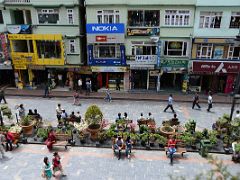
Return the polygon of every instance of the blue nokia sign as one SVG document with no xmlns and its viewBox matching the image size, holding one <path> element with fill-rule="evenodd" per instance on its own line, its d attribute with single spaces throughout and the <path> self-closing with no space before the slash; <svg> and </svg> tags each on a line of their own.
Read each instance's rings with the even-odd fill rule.
<svg viewBox="0 0 240 180">
<path fill-rule="evenodd" d="M 86 29 L 88 34 L 105 34 L 112 33 L 110 34 L 117 33 L 123 34 L 124 32 L 124 24 L 120 23 L 118 24 L 88 24 L 86 25 Z"/>
</svg>

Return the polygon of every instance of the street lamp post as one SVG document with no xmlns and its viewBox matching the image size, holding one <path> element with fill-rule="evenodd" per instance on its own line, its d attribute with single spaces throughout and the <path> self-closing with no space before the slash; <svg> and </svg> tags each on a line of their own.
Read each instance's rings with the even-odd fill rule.
<svg viewBox="0 0 240 180">
<path fill-rule="evenodd" d="M 151 36 L 150 38 L 152 42 L 155 42 L 157 46 L 157 56 L 156 69 L 160 70 L 159 71 L 157 78 L 157 92 L 160 92 L 160 88 L 161 86 L 160 82 L 161 76 L 161 42 L 159 36 Z"/>
</svg>

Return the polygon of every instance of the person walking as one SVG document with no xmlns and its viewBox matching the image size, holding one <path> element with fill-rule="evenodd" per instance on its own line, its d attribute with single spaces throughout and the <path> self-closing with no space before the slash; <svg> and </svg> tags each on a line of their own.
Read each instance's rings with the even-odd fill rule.
<svg viewBox="0 0 240 180">
<path fill-rule="evenodd" d="M 86 95 L 90 95 L 90 90 L 91 92 L 90 87 L 91 85 L 89 80 L 87 80 L 86 83 Z"/>
<path fill-rule="evenodd" d="M 172 112 L 175 113 L 175 112 L 173 108 L 173 98 L 171 93 L 168 98 L 168 104 L 166 108 L 164 110 L 165 113 L 167 109 L 170 108 L 171 108 Z"/>
<path fill-rule="evenodd" d="M 12 151 L 13 147 L 12 146 L 13 140 L 14 142 L 14 137 L 11 132 L 6 132 L 5 136 L 6 140 L 6 151 Z"/>
<path fill-rule="evenodd" d="M 109 102 L 112 102 L 111 94 L 109 88 L 106 90 L 106 95 L 105 100 Z"/>
<path fill-rule="evenodd" d="M 3 100 L 6 105 L 7 103 L 7 102 L 5 98 L 5 93 L 3 87 L 0 91 L 0 104 L 2 101 Z"/>
<path fill-rule="evenodd" d="M 63 171 L 62 165 L 61 162 L 61 158 L 58 153 L 59 152 L 54 152 L 53 155 L 54 156 L 52 160 L 53 168 L 53 174 L 55 175 L 56 172 L 59 171 L 61 172 L 61 176 L 66 176 Z"/>
<path fill-rule="evenodd" d="M 120 92 L 120 85 L 121 81 L 119 77 L 117 77 L 116 82 L 116 90 L 119 90 Z"/>
<path fill-rule="evenodd" d="M 78 89 L 81 94 L 82 92 L 82 80 L 83 79 L 79 78 L 78 83 Z"/>
<path fill-rule="evenodd" d="M 199 96 L 197 92 L 196 91 L 194 98 L 193 96 L 193 101 L 192 108 L 193 110 L 196 104 L 199 109 L 201 108 L 199 104 Z"/>
<path fill-rule="evenodd" d="M 23 104 L 20 104 L 18 108 L 19 115 L 20 119 L 23 119 L 25 116 L 25 107 L 24 109 Z"/>
<path fill-rule="evenodd" d="M 48 157 L 44 157 L 44 161 L 43 159 L 44 164 L 43 168 L 42 177 L 46 179 L 46 180 L 50 180 L 52 177 L 53 176 L 52 171 L 51 165 L 48 159 Z"/>
<path fill-rule="evenodd" d="M 61 121 L 61 117 L 62 111 L 61 104 L 58 104 L 56 110 L 56 115 L 59 123 L 60 119 Z"/>
<path fill-rule="evenodd" d="M 212 95 L 212 93 L 210 91 L 208 98 L 208 107 L 207 111 L 210 112 L 210 110 L 212 107 L 213 100 Z"/>
<path fill-rule="evenodd" d="M 49 97 L 49 87 L 50 89 L 49 83 L 46 82 L 45 84 L 44 97 L 44 98 Z"/>
<path fill-rule="evenodd" d="M 4 148 L 4 144 L 3 144 L 5 140 L 6 139 L 4 134 L 0 134 L 0 152 L 2 156 L 3 159 L 5 157 Z"/>
</svg>

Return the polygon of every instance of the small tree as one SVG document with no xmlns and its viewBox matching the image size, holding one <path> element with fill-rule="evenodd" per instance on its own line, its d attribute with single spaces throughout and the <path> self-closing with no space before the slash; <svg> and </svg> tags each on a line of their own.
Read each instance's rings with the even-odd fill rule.
<svg viewBox="0 0 240 180">
<path fill-rule="evenodd" d="M 103 116 L 103 115 L 100 109 L 97 105 L 93 105 L 89 106 L 85 114 L 85 121 L 88 125 L 93 124 L 100 124 L 102 120 Z"/>
</svg>

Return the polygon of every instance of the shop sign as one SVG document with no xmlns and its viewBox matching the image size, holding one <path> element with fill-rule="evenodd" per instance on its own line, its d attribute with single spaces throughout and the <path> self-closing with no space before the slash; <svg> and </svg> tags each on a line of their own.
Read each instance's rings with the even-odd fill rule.
<svg viewBox="0 0 240 180">
<path fill-rule="evenodd" d="M 8 60 L 9 55 L 8 50 L 7 38 L 5 34 L 3 33 L 1 33 L 0 36 L 1 43 L 2 49 L 3 52 L 0 52 L 0 59 Z"/>
<path fill-rule="evenodd" d="M 86 26 L 87 34 L 110 34 L 108 33 L 115 34 L 117 33 L 124 34 L 124 24 L 122 23 L 118 23 L 114 24 L 87 24 Z"/>
<path fill-rule="evenodd" d="M 199 72 L 206 73 L 204 72 L 211 73 L 239 73 L 240 71 L 240 62 L 226 62 L 212 61 L 214 62 L 206 61 L 207 62 L 201 61 L 193 61 L 193 72 Z"/>
<path fill-rule="evenodd" d="M 0 66 L 0 70 L 11 70 L 12 69 L 12 65 L 7 65 L 3 63 L 1 63 Z"/>
<path fill-rule="evenodd" d="M 159 36 L 160 34 L 160 28 L 127 28 L 127 35 L 130 36 L 152 36 L 156 35 Z"/>
<path fill-rule="evenodd" d="M 166 59 L 162 59 L 161 62 L 161 66 L 164 67 L 182 67 L 187 68 L 188 64 L 188 60 L 174 59 L 168 59 L 170 60 Z"/>
<path fill-rule="evenodd" d="M 25 35 L 27 34 L 8 34 L 8 38 L 11 40 L 32 40 L 33 39 L 33 35 L 31 34 Z"/>
<path fill-rule="evenodd" d="M 92 72 L 126 72 L 127 71 L 127 67 L 117 67 L 103 66 L 92 66 L 91 69 L 92 67 Z"/>
<path fill-rule="evenodd" d="M 7 31 L 12 34 L 30 34 L 31 32 L 31 26 L 29 25 L 7 25 Z"/>
<path fill-rule="evenodd" d="M 154 65 L 150 65 L 146 64 L 147 65 L 135 64 L 130 64 L 130 69 L 139 70 L 143 70 L 154 69 Z"/>
<path fill-rule="evenodd" d="M 89 44 L 92 43 L 124 43 L 124 34 L 100 34 L 102 35 L 96 34 L 88 34 L 87 37 L 87 41 Z"/>
<path fill-rule="evenodd" d="M 29 65 L 29 68 L 35 70 L 45 70 L 45 66 L 37 65 Z"/>
<path fill-rule="evenodd" d="M 135 56 L 131 55 L 127 55 L 126 58 L 126 60 L 131 61 L 135 61 Z"/>
<path fill-rule="evenodd" d="M 141 63 L 143 63 L 156 64 L 157 56 L 155 55 L 136 55 L 135 57 L 135 61 Z"/>
<path fill-rule="evenodd" d="M 23 70 L 27 69 L 27 66 L 22 64 L 16 64 L 15 66 L 14 64 L 14 69 L 18 69 Z"/>
</svg>

